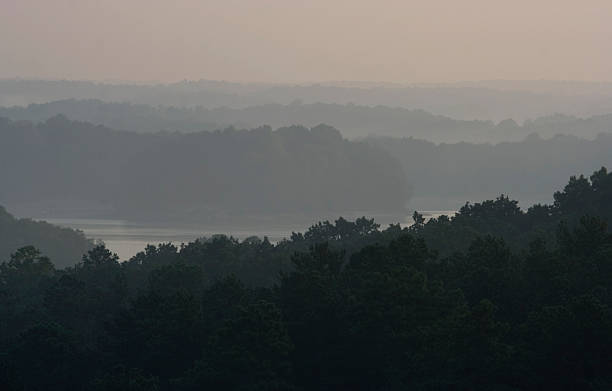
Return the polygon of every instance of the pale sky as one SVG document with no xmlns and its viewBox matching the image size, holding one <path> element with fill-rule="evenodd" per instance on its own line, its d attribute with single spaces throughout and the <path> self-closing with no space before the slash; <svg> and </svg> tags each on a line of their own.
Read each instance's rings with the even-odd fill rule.
<svg viewBox="0 0 612 391">
<path fill-rule="evenodd" d="M 0 78 L 32 78 L 155 81 L 167 82 L 190 79 L 274 82 L 309 82 L 346 80 L 408 82 L 446 82 L 495 79 L 534 79 L 612 81 L 612 0 L 406 0 L 350 1 L 334 0 L 0 0 Z"/>
</svg>

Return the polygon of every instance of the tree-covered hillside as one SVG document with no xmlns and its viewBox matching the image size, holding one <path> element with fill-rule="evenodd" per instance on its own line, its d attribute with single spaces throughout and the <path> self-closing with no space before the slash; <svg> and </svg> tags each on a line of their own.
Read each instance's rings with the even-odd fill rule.
<svg viewBox="0 0 612 391">
<path fill-rule="evenodd" d="M 573 136 L 559 135 L 547 140 L 533 135 L 520 142 L 492 144 L 478 144 L 462 143 L 437 145 L 426 141 L 409 138 L 372 138 L 367 141 L 382 148 L 399 161 L 414 191 L 409 207 L 413 209 L 438 210 L 456 210 L 468 200 L 490 199 L 502 193 L 506 194 L 521 202 L 521 206 L 526 208 L 535 203 L 552 202 L 551 194 L 564 183 L 567 177 L 582 172 L 591 172 L 603 166 L 612 166 L 612 133 L 599 135 L 595 140 L 586 140 Z"/>
<path fill-rule="evenodd" d="M 236 221 L 247 215 L 293 214 L 303 220 L 342 214 L 399 212 L 407 202 L 410 209 L 439 210 L 457 210 L 466 200 L 492 198 L 502 192 L 520 201 L 523 208 L 539 202 L 551 202 L 550 194 L 570 175 L 612 165 L 612 137 L 605 133 L 590 141 L 572 136 L 560 136 L 544 139 L 533 135 L 520 142 L 492 144 L 439 144 L 411 138 L 370 138 L 362 142 L 344 140 L 338 131 L 326 126 L 318 126 L 311 129 L 295 126 L 276 130 L 266 127 L 245 131 L 230 129 L 212 132 L 145 134 L 117 131 L 87 123 L 71 121 L 60 116 L 38 124 L 20 121 L 0 120 L 0 177 L 4 185 L 0 190 L 0 202 L 21 214 L 45 212 L 70 216 L 137 218 L 156 216 L 180 220 L 211 221 L 229 218 Z"/>
<path fill-rule="evenodd" d="M 0 202 L 12 208 L 25 205 L 29 208 L 74 212 L 78 208 L 107 217 L 209 220 L 225 219 L 250 215 L 291 214 L 307 216 L 331 212 L 337 214 L 354 211 L 367 212 L 400 212 L 409 198 L 407 182 L 399 164 L 384 151 L 365 143 L 346 141 L 337 130 L 323 125 L 312 128 L 295 126 L 273 130 L 268 127 L 246 130 L 227 129 L 223 131 L 182 134 L 141 134 L 117 131 L 87 123 L 70 121 L 61 115 L 39 124 L 0 119 Z"/>
<path fill-rule="evenodd" d="M 77 263 L 85 252 L 92 248 L 94 244 L 91 240 L 86 239 L 83 233 L 67 228 L 61 228 L 42 221 L 35 221 L 28 219 L 17 219 L 10 214 L 0 205 L 0 259 L 6 259 L 19 248 L 30 245 L 34 246 L 53 259 L 55 264 L 59 267 L 63 267 Z"/>
</svg>

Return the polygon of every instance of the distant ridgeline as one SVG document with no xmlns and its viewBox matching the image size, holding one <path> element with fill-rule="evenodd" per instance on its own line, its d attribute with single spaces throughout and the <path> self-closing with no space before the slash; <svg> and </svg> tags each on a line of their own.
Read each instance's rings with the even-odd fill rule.
<svg viewBox="0 0 612 391">
<path fill-rule="evenodd" d="M 51 258 L 56 266 L 63 267 L 77 263 L 85 253 L 93 247 L 93 242 L 85 237 L 83 233 L 67 228 L 61 228 L 45 222 L 40 222 L 27 219 L 16 219 L 0 205 L 0 260 L 4 261 L 19 248 L 27 246 L 34 246 Z"/>
<path fill-rule="evenodd" d="M 602 166 L 612 166 L 612 135 L 603 133 L 591 141 L 572 136 L 556 136 L 550 139 L 543 139 L 533 135 L 519 142 L 494 144 L 438 144 L 412 138 L 368 138 L 361 142 L 344 140 L 337 130 L 323 125 L 309 129 L 297 126 L 273 130 L 267 126 L 248 131 L 231 129 L 213 132 L 137 134 L 70 120 L 58 115 L 42 123 L 0 119 L 0 202 L 20 214 L 36 212 L 39 216 L 99 217 L 185 219 L 217 221 L 256 215 L 301 215 L 306 222 L 323 215 L 396 213 L 400 220 L 407 201 L 410 209 L 433 210 L 454 210 L 470 199 L 490 199 L 503 192 L 521 201 L 523 208 L 538 202 L 549 202 L 551 193 L 570 176 L 578 172 L 590 172 Z"/>
<path fill-rule="evenodd" d="M 511 117 L 518 122 L 558 113 L 584 117 L 612 113 L 612 83 L 553 82 L 549 81 L 460 83 L 433 85 L 382 85 L 378 83 L 330 83 L 306 85 L 256 84 L 212 81 L 184 81 L 180 83 L 148 85 L 99 83 L 83 81 L 21 80 L 0 80 L 0 106 L 24 105 L 70 99 L 96 99 L 108 102 L 124 102 L 154 106 L 194 107 L 242 109 L 249 107 L 244 113 L 239 110 L 225 112 L 231 115 L 231 124 L 242 127 L 256 127 L 265 123 L 275 127 L 298 123 L 311 127 L 322 122 L 347 130 L 340 123 L 329 122 L 331 117 L 307 118 L 318 122 L 311 124 L 301 119 L 279 124 L 268 122 L 285 119 L 285 115 L 304 115 L 315 110 L 318 117 L 335 110 L 342 116 L 350 114 L 354 122 L 359 117 L 369 125 L 371 121 L 384 127 L 397 123 L 406 125 L 405 119 L 413 116 L 412 109 L 419 109 L 471 123 L 473 118 L 498 122 Z M 256 118 L 257 113 L 281 116 L 277 118 L 266 117 L 263 123 L 241 125 L 234 123 L 236 119 Z M 121 110 L 131 111 L 133 107 L 103 107 L 111 111 L 106 118 L 121 117 Z M 426 113 L 422 117 L 418 111 L 414 115 L 428 120 L 445 120 Z M 91 119 L 73 116 L 74 112 L 62 112 L 74 119 L 91 121 Z M 85 116 L 93 113 L 88 109 L 82 107 Z M 33 111 L 47 109 L 36 106 Z M 333 105 L 312 105 L 321 102 Z M 367 129 L 380 135 L 377 129 Z M 225 113 L 222 109 L 214 114 Z M 302 102 L 306 105 L 293 104 Z"/>
<path fill-rule="evenodd" d="M 311 129 L 295 126 L 273 130 L 267 126 L 245 131 L 231 130 L 182 134 L 141 134 L 113 130 L 81 122 L 73 122 L 59 115 L 43 123 L 0 121 L 0 202 L 14 210 L 13 205 L 48 211 L 70 209 L 97 211 L 105 217 L 212 220 L 252 215 L 291 214 L 311 216 L 321 213 L 402 213 L 409 194 L 406 178 L 398 162 L 379 148 L 365 143 L 344 140 L 338 130 L 322 125 Z"/>
<path fill-rule="evenodd" d="M 80 100 L 71 99 L 19 107 L 0 107 L 0 115 L 15 120 L 44 121 L 59 114 L 75 120 L 100 124 L 111 128 L 146 133 L 163 131 L 194 132 L 224 128 L 232 126 L 239 128 L 255 128 L 267 124 L 274 128 L 295 124 L 311 127 L 324 123 L 341 130 L 345 137 L 352 138 L 370 136 L 412 137 L 437 142 L 453 143 L 462 141 L 479 143 L 488 142 L 520 141 L 533 132 L 543 137 L 551 137 L 556 134 L 569 134 L 585 138 L 593 139 L 600 133 L 612 132 L 612 114 L 592 116 L 586 118 L 557 114 L 526 121 L 521 125 L 510 118 L 496 123 L 492 121 L 456 119 L 424 111 L 398 107 L 327 103 L 315 103 L 267 104 L 239 108 L 223 107 L 208 108 L 202 107 L 178 107 L 123 103 L 111 103 L 98 100 Z"/>
<path fill-rule="evenodd" d="M 546 140 L 533 135 L 520 142 L 508 143 L 500 143 L 495 145 L 462 143 L 437 145 L 431 142 L 409 138 L 369 138 L 367 142 L 382 148 L 399 161 L 414 191 L 412 200 L 409 206 L 414 209 L 429 210 L 454 210 L 468 200 L 491 199 L 502 193 L 507 194 L 520 201 L 522 207 L 528 207 L 534 203 L 551 202 L 550 196 L 569 176 L 582 172 L 591 172 L 602 166 L 612 166 L 612 133 L 601 134 L 593 140 L 581 139 L 575 136 L 559 135 Z"/>
</svg>

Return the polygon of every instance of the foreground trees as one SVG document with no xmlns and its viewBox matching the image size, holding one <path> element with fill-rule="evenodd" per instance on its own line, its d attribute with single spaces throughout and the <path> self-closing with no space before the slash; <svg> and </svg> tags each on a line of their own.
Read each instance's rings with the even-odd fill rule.
<svg viewBox="0 0 612 391">
<path fill-rule="evenodd" d="M 287 241 L 274 245 L 265 240 L 238 241 L 223 237 L 198 241 L 179 249 L 170 245 L 151 247 L 122 265 L 103 245 L 92 249 L 77 266 L 59 271 L 32 247 L 21 249 L 0 267 L 0 382 L 13 390 L 189 390 L 212 389 L 249 390 L 543 390 L 607 390 L 612 386 L 612 235 L 605 219 L 580 213 L 597 211 L 609 217 L 610 187 L 601 187 L 611 176 L 602 170 L 585 186 L 567 186 L 553 206 L 541 206 L 524 213 L 507 197 L 464 207 L 456 218 L 425 222 L 415 215 L 418 224 L 410 228 L 391 227 L 382 231 L 371 221 L 321 223 Z M 586 197 L 594 197 L 584 202 L 573 193 L 577 188 Z"/>
</svg>

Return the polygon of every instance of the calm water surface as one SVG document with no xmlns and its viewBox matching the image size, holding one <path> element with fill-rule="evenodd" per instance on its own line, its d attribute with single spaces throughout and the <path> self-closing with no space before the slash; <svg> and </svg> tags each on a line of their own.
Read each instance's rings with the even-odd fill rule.
<svg viewBox="0 0 612 391">
<path fill-rule="evenodd" d="M 304 232 L 309 226 L 298 225 L 262 226 L 248 229 L 236 227 L 219 226 L 207 227 L 199 227 L 137 222 L 120 220 L 102 219 L 67 218 L 44 218 L 50 223 L 61 226 L 81 230 L 89 238 L 103 241 L 110 250 L 118 254 L 121 260 L 127 260 L 141 251 L 149 244 L 172 243 L 178 246 L 182 243 L 186 243 L 202 237 L 209 237 L 216 234 L 226 234 L 241 240 L 251 236 L 266 237 L 273 243 L 289 237 L 292 232 Z M 454 215 L 455 211 L 424 211 L 420 213 L 427 219 L 445 214 Z M 403 226 L 409 226 L 412 222 L 412 218 L 408 216 L 399 223 Z M 387 225 L 380 223 L 383 227 Z"/>
</svg>

